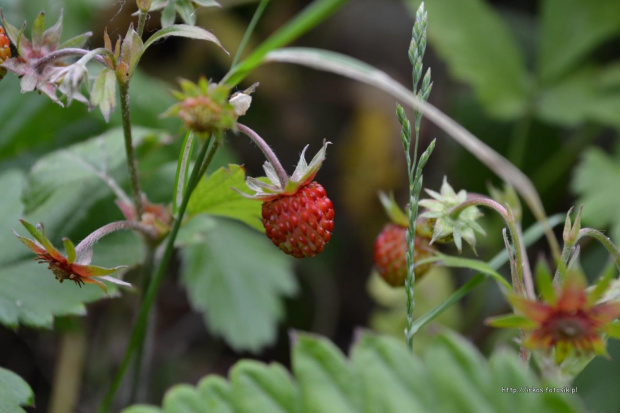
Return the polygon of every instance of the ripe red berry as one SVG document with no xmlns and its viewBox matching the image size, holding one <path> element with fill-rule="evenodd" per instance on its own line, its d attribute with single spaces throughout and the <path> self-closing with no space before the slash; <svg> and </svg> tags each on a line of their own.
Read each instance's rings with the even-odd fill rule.
<svg viewBox="0 0 620 413">
<path fill-rule="evenodd" d="M 267 236 L 284 252 L 298 258 L 313 257 L 320 253 L 330 240 L 333 227 L 334 209 L 331 201 L 326 195 L 325 189 L 315 181 L 301 187 L 293 195 L 281 195 L 262 204 L 262 217 Z"/>
<path fill-rule="evenodd" d="M 390 223 L 385 225 L 383 229 L 376 239 L 374 246 L 374 255 L 375 267 L 383 279 L 393 287 L 404 286 L 407 275 L 406 254 L 407 248 L 407 244 L 406 240 L 407 228 L 394 224 Z M 415 263 L 424 258 L 431 256 L 431 248 L 427 239 L 416 235 L 414 243 L 415 247 L 414 262 Z M 432 264 L 423 264 L 425 265 L 416 266 L 414 271 L 416 280 L 421 278 L 430 268 Z"/>
</svg>

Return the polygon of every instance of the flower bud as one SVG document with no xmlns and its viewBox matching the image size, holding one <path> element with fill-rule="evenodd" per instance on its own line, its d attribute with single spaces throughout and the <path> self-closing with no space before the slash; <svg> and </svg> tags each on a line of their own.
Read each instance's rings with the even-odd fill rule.
<svg viewBox="0 0 620 413">
<path fill-rule="evenodd" d="M 137 6 L 142 13 L 146 13 L 150 10 L 151 6 L 152 0 L 136 0 Z"/>
<path fill-rule="evenodd" d="M 0 64 L 4 63 L 7 60 L 11 57 L 10 41 L 5 34 L 4 30 L 0 25 Z M 7 71 L 5 67 L 0 67 L 0 79 L 2 79 Z"/>
</svg>

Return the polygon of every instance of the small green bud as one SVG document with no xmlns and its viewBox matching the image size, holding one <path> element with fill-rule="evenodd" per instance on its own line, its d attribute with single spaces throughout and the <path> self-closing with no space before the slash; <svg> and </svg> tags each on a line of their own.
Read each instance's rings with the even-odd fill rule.
<svg viewBox="0 0 620 413">
<path fill-rule="evenodd" d="M 146 13 L 150 10 L 152 2 L 152 0 L 136 0 L 137 5 L 139 9 L 142 13 Z"/>
</svg>

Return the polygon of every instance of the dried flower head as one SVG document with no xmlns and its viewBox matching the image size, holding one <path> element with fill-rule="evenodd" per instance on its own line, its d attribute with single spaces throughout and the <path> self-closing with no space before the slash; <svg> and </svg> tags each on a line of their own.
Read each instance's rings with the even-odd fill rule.
<svg viewBox="0 0 620 413">
<path fill-rule="evenodd" d="M 603 291 L 598 287 L 589 292 L 586 289 L 586 281 L 582 274 L 573 270 L 566 277 L 560 287 L 552 287 L 549 275 L 543 275 L 548 282 L 541 282 L 539 273 L 539 288 L 543 297 L 542 300 L 532 300 L 516 295 L 508 297 L 517 314 L 492 318 L 487 320 L 488 324 L 498 327 L 520 328 L 527 333 L 522 343 L 526 348 L 534 349 L 555 350 L 556 363 L 560 364 L 570 354 L 580 355 L 592 353 L 602 355 L 607 355 L 603 334 L 620 339 L 620 330 L 614 321 L 620 314 L 620 303 L 616 302 L 596 303 Z"/>
<path fill-rule="evenodd" d="M 67 238 L 63 238 L 66 256 L 62 255 L 51 243 L 48 239 L 45 234 L 44 226 L 40 223 L 36 227 L 24 220 L 20 220 L 21 223 L 34 238 L 33 240 L 20 236 L 14 230 L 13 232 L 17 238 L 37 255 L 36 260 L 41 263 L 47 263 L 49 268 L 54 274 L 56 279 L 61 283 L 65 280 L 69 280 L 74 282 L 80 287 L 85 283 L 94 283 L 107 292 L 107 287 L 100 279 L 117 284 L 127 286 L 131 286 L 131 284 L 109 276 L 111 274 L 124 267 L 106 268 L 90 265 L 92 257 L 92 243 L 80 243 L 77 247 Z"/>
<path fill-rule="evenodd" d="M 22 93 L 37 90 L 47 95 L 51 99 L 62 106 L 56 94 L 56 90 L 58 86 L 59 72 L 67 65 L 59 61 L 63 58 L 87 53 L 79 49 L 92 33 L 85 33 L 68 40 L 60 45 L 60 39 L 62 31 L 62 11 L 58 20 L 52 27 L 45 30 L 45 13 L 41 12 L 34 22 L 31 32 L 31 39 L 25 38 L 23 28 L 19 30 L 7 22 L 2 14 L 2 21 L 9 39 L 16 47 L 18 55 L 8 59 L 1 65 L 21 78 L 20 84 Z M 74 93 L 69 99 L 79 99 Z M 66 49 L 67 53 L 59 53 L 62 49 Z"/>
</svg>

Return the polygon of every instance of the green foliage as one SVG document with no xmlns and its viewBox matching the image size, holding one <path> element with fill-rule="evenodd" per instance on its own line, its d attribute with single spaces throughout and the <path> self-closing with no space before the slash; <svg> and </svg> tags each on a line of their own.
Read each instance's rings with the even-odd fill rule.
<svg viewBox="0 0 620 413">
<path fill-rule="evenodd" d="M 74 209 L 83 208 L 104 196 L 110 194 L 98 174 L 106 174 L 113 177 L 125 168 L 124 142 L 121 129 L 113 129 L 99 136 L 71 146 L 65 149 L 50 153 L 40 159 L 33 167 L 28 177 L 26 186 L 23 193 L 22 200 L 27 214 L 42 208 L 53 198 L 69 189 L 73 193 L 81 194 L 76 205 L 65 205 L 65 209 Z M 140 128 L 134 128 L 134 145 L 139 146 L 148 143 L 157 143 L 162 136 L 161 132 Z"/>
<path fill-rule="evenodd" d="M 584 2 L 579 0 L 544 0 L 542 4 L 541 41 L 538 55 L 539 71 L 541 80 L 546 81 L 560 77 L 581 61 L 602 42 L 620 33 L 620 2 L 612 0 L 601 0 Z"/>
<path fill-rule="evenodd" d="M 26 412 L 19 406 L 34 406 L 34 396 L 31 388 L 21 377 L 10 371 L 0 367 L 0 412 L 13 413 Z"/>
<path fill-rule="evenodd" d="M 617 188 L 620 177 L 620 166 L 618 159 L 605 154 L 601 149 L 591 148 L 585 153 L 583 158 L 576 170 L 572 184 L 573 191 L 579 195 L 579 203 L 584 205 L 582 216 L 584 223 L 590 226 L 598 228 L 610 227 L 610 236 L 616 243 L 620 242 L 620 194 L 610 188 Z"/>
<path fill-rule="evenodd" d="M 219 168 L 205 180 L 201 180 L 191 196 L 186 212 L 189 219 L 198 213 L 203 213 L 236 219 L 245 223 L 259 231 L 264 232 L 261 215 L 261 202 L 245 198 L 232 189 L 235 188 L 246 193 L 252 192 L 247 187 L 245 181 L 245 170 L 239 165 L 232 164 L 226 167 Z"/>
<path fill-rule="evenodd" d="M 136 406 L 126 409 L 124 413 L 188 412 L 267 413 L 279 412 L 296 413 L 308 412 L 335 413 L 394 413 L 422 411 L 459 412 L 574 412 L 583 411 L 578 399 L 557 393 L 544 392 L 537 394 L 501 392 L 503 388 L 535 387 L 545 389 L 546 385 L 525 367 L 514 352 L 506 350 L 496 351 L 488 361 L 467 341 L 453 333 L 446 333 L 435 337 L 423 356 L 418 357 L 410 353 L 402 341 L 362 331 L 352 348 L 349 360 L 329 340 L 306 334 L 294 334 L 292 341 L 292 367 L 295 380 L 279 365 L 274 363 L 268 365 L 252 361 L 240 361 L 231 371 L 228 382 L 216 376 L 207 376 L 195 387 L 184 385 L 174 387 L 167 392 L 161 409 L 151 406 Z"/>
<path fill-rule="evenodd" d="M 188 245 L 183 250 L 182 283 L 186 286 L 192 307 L 203 313 L 208 328 L 213 332 L 223 337 L 234 349 L 256 351 L 275 340 L 277 331 L 277 322 L 284 314 L 282 300 L 282 296 L 291 296 L 297 288 L 291 267 L 291 260 L 271 245 L 268 239 L 248 228 L 227 220 L 219 219 L 205 226 L 204 220 L 214 220 L 201 214 L 187 223 L 188 227 L 196 226 L 205 228 L 204 232 L 195 232 Z"/>
<path fill-rule="evenodd" d="M 486 2 L 482 0 L 434 0 L 426 3 L 431 22 L 428 29 L 429 37 L 438 54 L 445 60 L 454 77 L 469 84 L 474 90 L 482 104 L 490 114 L 500 118 L 511 119 L 522 115 L 526 108 L 530 91 L 529 80 L 522 54 L 507 27 Z"/>
</svg>

